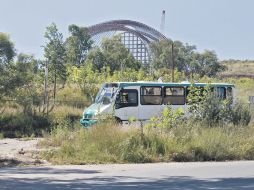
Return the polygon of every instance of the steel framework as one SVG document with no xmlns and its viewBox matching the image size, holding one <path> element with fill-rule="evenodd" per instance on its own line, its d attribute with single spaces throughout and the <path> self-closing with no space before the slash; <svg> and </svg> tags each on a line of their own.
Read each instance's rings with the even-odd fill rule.
<svg viewBox="0 0 254 190">
<path fill-rule="evenodd" d="M 105 22 L 88 27 L 89 32 L 95 42 L 96 45 L 100 46 L 100 45 L 102 38 L 107 37 L 111 37 L 112 35 L 119 34 L 121 35 L 121 40 L 122 42 L 125 46 L 131 52 L 135 59 L 139 60 L 140 61 L 144 64 L 149 64 L 150 56 L 150 52 L 149 45 L 151 42 L 158 41 L 163 39 L 167 39 L 165 36 L 155 29 L 142 23 L 134 21 L 128 20 L 115 20 L 111 21 Z"/>
</svg>

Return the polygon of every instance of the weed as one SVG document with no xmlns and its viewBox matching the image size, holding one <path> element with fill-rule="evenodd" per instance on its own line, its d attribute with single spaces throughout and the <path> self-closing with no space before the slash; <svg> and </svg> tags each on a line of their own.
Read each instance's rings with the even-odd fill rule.
<svg viewBox="0 0 254 190">
<path fill-rule="evenodd" d="M 159 131 L 154 128 L 145 129 L 143 136 L 137 128 L 132 128 L 125 130 L 118 125 L 114 124 L 100 124 L 88 129 L 80 128 L 74 128 L 60 127 L 55 129 L 43 142 L 45 146 L 53 146 L 58 148 L 53 150 L 44 152 L 41 156 L 45 159 L 56 164 L 75 164 L 98 163 L 139 163 L 165 161 L 220 161 L 227 160 L 254 159 L 254 142 L 253 138 L 254 132 L 254 127 L 238 127 L 231 125 L 220 127 L 205 127 L 198 123 L 194 124 L 187 121 L 184 126 L 183 124 L 165 131 Z"/>
</svg>

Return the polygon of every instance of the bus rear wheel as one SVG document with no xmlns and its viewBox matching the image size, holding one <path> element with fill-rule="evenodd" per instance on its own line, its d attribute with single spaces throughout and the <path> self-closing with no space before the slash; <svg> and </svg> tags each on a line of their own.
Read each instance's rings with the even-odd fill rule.
<svg viewBox="0 0 254 190">
<path fill-rule="evenodd" d="M 115 120 L 117 124 L 122 124 L 122 120 L 120 118 L 116 117 L 115 116 Z"/>
</svg>

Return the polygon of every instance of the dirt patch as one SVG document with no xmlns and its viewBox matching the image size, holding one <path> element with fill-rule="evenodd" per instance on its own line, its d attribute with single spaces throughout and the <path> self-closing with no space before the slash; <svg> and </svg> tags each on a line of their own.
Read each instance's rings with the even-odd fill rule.
<svg viewBox="0 0 254 190">
<path fill-rule="evenodd" d="M 42 139 L 38 138 L 32 139 L 12 139 L 6 138 L 8 139 L 1 139 L 0 142 L 0 167 L 7 167 L 21 165 L 46 165 L 50 164 L 47 161 L 39 159 L 38 155 L 40 151 L 43 151 L 37 146 L 38 142 Z"/>
</svg>

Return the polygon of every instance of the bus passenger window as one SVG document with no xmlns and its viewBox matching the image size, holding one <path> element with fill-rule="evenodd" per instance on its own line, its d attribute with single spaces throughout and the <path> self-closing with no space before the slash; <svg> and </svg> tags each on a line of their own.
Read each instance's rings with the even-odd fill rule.
<svg viewBox="0 0 254 190">
<path fill-rule="evenodd" d="M 221 99 L 225 99 L 226 97 L 226 91 L 225 87 L 217 87 L 215 90 L 216 96 Z"/>
<path fill-rule="evenodd" d="M 122 107 L 133 107 L 138 106 L 138 91 L 134 89 L 123 89 L 125 90 L 121 90 L 119 95 L 118 96 L 116 100 L 116 109 L 118 109 Z"/>
<path fill-rule="evenodd" d="M 164 104 L 169 105 L 184 105 L 185 103 L 185 91 L 184 87 L 165 87 L 164 90 Z"/>
<path fill-rule="evenodd" d="M 162 88 L 160 87 L 141 87 L 141 104 L 144 105 L 161 105 L 162 103 Z"/>
</svg>

